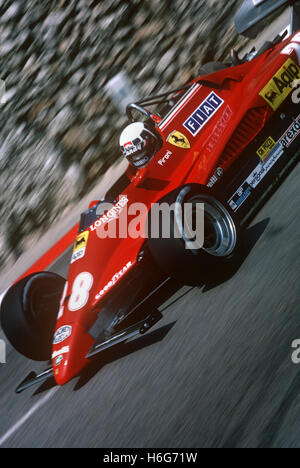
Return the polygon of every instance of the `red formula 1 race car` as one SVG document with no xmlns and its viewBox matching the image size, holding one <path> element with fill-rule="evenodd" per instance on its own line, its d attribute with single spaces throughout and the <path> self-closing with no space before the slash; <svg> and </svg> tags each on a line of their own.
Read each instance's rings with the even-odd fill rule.
<svg viewBox="0 0 300 468">
<path fill-rule="evenodd" d="M 278 181 L 297 162 L 300 129 L 299 98 L 300 60 L 299 1 L 293 3 L 291 34 L 277 37 L 258 51 L 253 50 L 242 59 L 232 52 L 233 65 L 216 63 L 204 65 L 201 76 L 184 88 L 129 105 L 127 111 L 130 121 L 135 122 L 134 114 L 139 113 L 138 120 L 146 120 L 158 149 L 145 167 L 133 171 L 132 166 L 109 191 L 104 200 L 92 203 L 89 210 L 82 214 L 78 236 L 75 241 L 67 280 L 48 272 L 35 273 L 20 280 L 8 290 L 1 304 L 1 323 L 6 336 L 17 350 L 29 358 L 37 360 L 51 359 L 51 367 L 41 374 L 32 376 L 18 387 L 17 392 L 53 376 L 60 386 L 79 374 L 95 356 L 106 349 L 146 332 L 163 317 L 151 302 L 173 276 L 182 278 L 189 273 L 198 276 L 228 268 L 240 257 L 242 228 Z M 235 22 L 240 32 L 251 31 L 268 15 L 289 2 L 280 0 L 246 0 Z M 168 236 L 163 235 L 161 218 L 152 218 L 153 206 L 175 207 L 167 219 Z M 203 234 L 195 245 L 195 218 L 204 219 Z M 163 118 L 154 118 L 148 108 L 156 104 Z M 191 209 L 190 224 L 182 221 L 187 204 Z"/>
</svg>

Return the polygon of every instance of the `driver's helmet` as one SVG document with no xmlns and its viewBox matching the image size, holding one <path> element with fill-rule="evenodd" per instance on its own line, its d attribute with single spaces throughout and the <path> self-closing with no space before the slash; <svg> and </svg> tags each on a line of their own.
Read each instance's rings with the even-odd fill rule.
<svg viewBox="0 0 300 468">
<path fill-rule="evenodd" d="M 143 122 L 134 122 L 126 127 L 122 132 L 120 136 L 120 146 L 123 156 L 126 157 L 131 165 L 138 169 L 144 168 L 153 157 L 160 147 L 160 140 L 155 131 L 150 128 L 150 126 Z"/>
</svg>

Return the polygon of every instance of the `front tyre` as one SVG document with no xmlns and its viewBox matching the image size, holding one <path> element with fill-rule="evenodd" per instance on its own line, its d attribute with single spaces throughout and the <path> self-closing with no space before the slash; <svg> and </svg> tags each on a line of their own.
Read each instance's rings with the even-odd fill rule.
<svg viewBox="0 0 300 468">
<path fill-rule="evenodd" d="M 2 300 L 0 312 L 0 319 L 2 328 L 7 338 L 15 349 L 22 354 L 30 359 L 41 361 L 49 360 L 51 356 L 52 343 L 60 301 L 65 283 L 65 279 L 53 273 L 47 272 L 40 272 L 28 276 L 15 283 L 7 292 Z"/>
</svg>

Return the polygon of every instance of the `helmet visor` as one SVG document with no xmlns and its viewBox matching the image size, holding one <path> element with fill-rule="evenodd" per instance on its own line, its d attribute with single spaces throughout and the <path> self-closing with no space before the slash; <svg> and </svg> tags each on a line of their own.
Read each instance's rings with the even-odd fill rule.
<svg viewBox="0 0 300 468">
<path fill-rule="evenodd" d="M 139 168 L 144 166 L 145 165 L 149 162 L 149 157 L 148 152 L 146 148 L 143 148 L 142 150 L 128 156 L 128 159 L 134 166 Z"/>
</svg>

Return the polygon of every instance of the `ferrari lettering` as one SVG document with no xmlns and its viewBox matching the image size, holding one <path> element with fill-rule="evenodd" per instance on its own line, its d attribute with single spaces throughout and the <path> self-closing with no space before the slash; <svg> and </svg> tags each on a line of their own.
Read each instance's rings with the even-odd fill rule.
<svg viewBox="0 0 300 468">
<path fill-rule="evenodd" d="M 210 136 L 208 140 L 204 143 L 206 144 L 205 150 L 209 152 L 210 153 L 214 150 L 219 140 L 226 128 L 228 123 L 231 118 L 233 113 L 229 106 L 228 105 L 221 117 L 212 131 Z"/>
<path fill-rule="evenodd" d="M 293 89 L 293 83 L 296 79 L 300 77 L 300 68 L 292 59 L 288 59 L 285 63 L 262 90 L 259 94 L 270 106 L 275 112 L 279 107 L 285 100 L 289 96 Z"/>
<path fill-rule="evenodd" d="M 222 106 L 224 102 L 215 92 L 212 92 L 200 105 L 190 116 L 183 124 L 186 129 L 194 136 L 203 128 L 218 110 Z"/>
</svg>

